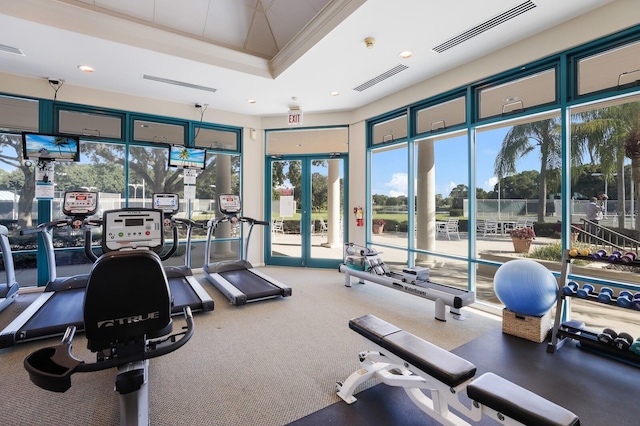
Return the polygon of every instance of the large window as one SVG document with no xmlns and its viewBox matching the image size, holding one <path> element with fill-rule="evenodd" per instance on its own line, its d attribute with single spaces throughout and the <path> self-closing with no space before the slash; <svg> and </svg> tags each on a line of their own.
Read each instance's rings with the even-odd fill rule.
<svg viewBox="0 0 640 426">
<path fill-rule="evenodd" d="M 20 285 L 37 285 L 36 262 L 37 236 L 33 234 L 21 236 L 19 230 L 36 226 L 39 222 L 62 219 L 62 202 L 65 191 L 78 190 L 94 191 L 99 193 L 98 217 L 106 210 L 128 207 L 152 207 L 153 193 L 178 193 L 181 199 L 179 216 L 188 217 L 203 224 L 214 216 L 217 209 L 216 200 L 217 193 L 240 193 L 240 158 L 238 154 L 240 129 L 219 130 L 203 128 L 200 136 L 210 149 L 205 170 L 197 172 L 195 188 L 189 188 L 189 200 L 185 199 L 184 169 L 168 169 L 168 144 L 185 144 L 188 126 L 186 122 L 141 116 L 127 120 L 128 112 L 105 111 L 68 104 L 53 105 L 56 112 L 52 118 L 43 120 L 39 117 L 40 101 L 0 96 L 0 128 L 6 132 L 0 134 L 0 224 L 7 226 L 16 269 L 20 271 Z M 81 153 L 79 162 L 53 164 L 53 172 L 46 178 L 53 187 L 52 197 L 36 199 L 36 163 L 23 160 L 21 131 L 37 132 L 41 122 L 60 133 L 81 135 Z M 56 228 L 53 234 L 56 262 L 60 275 L 87 273 L 91 265 L 83 252 L 84 232 L 68 227 Z M 193 232 L 194 243 L 191 264 L 197 267 L 203 264 L 203 239 L 207 229 L 199 228 Z M 180 245 L 174 257 L 168 260 L 169 264 L 185 264 L 185 229 L 181 228 L 179 235 Z M 101 229 L 93 228 L 93 245 L 100 245 Z M 127 143 L 123 135 L 131 135 L 137 144 Z M 166 237 L 168 245 L 172 244 L 170 231 L 167 227 Z M 236 249 L 232 257 L 239 257 L 239 244 L 234 242 Z M 238 240 L 240 233 L 227 233 L 234 240 Z M 236 151 L 231 155 L 221 154 L 220 151 Z M 45 267 L 44 262 L 38 261 L 38 267 Z M 46 217 L 37 217 L 44 211 Z"/>
</svg>

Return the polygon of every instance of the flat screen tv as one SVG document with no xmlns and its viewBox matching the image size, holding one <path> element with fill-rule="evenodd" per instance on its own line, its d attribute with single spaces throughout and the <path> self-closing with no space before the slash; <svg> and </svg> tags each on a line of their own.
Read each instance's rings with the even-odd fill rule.
<svg viewBox="0 0 640 426">
<path fill-rule="evenodd" d="M 206 162 L 206 149 L 200 148 L 193 148 L 177 145 L 171 145 L 169 149 L 168 166 L 180 168 L 204 170 Z"/>
<path fill-rule="evenodd" d="M 34 133 L 22 132 L 23 152 L 24 160 L 32 160 L 63 161 L 67 162 L 80 161 L 80 149 L 79 136 L 52 134 Z"/>
</svg>

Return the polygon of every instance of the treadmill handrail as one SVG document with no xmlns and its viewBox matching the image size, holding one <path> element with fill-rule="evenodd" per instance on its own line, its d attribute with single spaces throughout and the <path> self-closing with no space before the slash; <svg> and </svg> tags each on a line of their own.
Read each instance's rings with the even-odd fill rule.
<svg viewBox="0 0 640 426">
<path fill-rule="evenodd" d="M 160 259 L 163 261 L 169 259 L 176 251 L 178 247 L 179 243 L 178 230 L 176 226 L 172 227 L 172 234 L 173 244 L 169 251 L 167 253 L 160 255 Z"/>
</svg>

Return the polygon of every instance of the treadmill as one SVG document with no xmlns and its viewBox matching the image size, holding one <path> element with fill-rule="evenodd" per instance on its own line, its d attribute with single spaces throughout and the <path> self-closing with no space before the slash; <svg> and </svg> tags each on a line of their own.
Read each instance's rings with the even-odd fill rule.
<svg viewBox="0 0 640 426">
<path fill-rule="evenodd" d="M 260 221 L 247 217 L 239 216 L 242 207 L 239 195 L 220 195 L 218 199 L 219 210 L 222 216 L 214 220 L 210 220 L 208 224 L 207 237 L 205 248 L 205 262 L 203 269 L 206 278 L 227 297 L 232 304 L 237 306 L 252 302 L 279 297 L 291 296 L 292 292 L 290 287 L 255 269 L 246 259 L 250 237 L 254 225 L 269 225 L 269 222 Z M 248 223 L 249 227 L 243 250 L 244 258 L 240 260 L 225 261 L 210 263 L 211 245 L 217 226 L 225 221 L 234 224 Z"/>
<path fill-rule="evenodd" d="M 214 310 L 214 301 L 195 278 L 189 266 L 191 262 L 191 235 L 194 227 L 203 227 L 202 225 L 188 219 L 174 217 L 179 210 L 179 198 L 177 194 L 153 193 L 153 208 L 163 211 L 165 226 L 171 226 L 173 234 L 173 245 L 168 252 L 159 256 L 163 261 L 169 259 L 175 252 L 179 246 L 178 227 L 183 226 L 186 230 L 186 238 L 185 261 L 184 265 L 178 266 L 163 266 L 168 279 L 173 304 L 172 309 L 172 315 L 182 315 L 184 307 L 189 306 L 193 312 Z"/>
<path fill-rule="evenodd" d="M 67 218 L 40 224 L 35 228 L 21 229 L 21 235 L 41 233 L 47 258 L 49 281 L 41 295 L 33 302 L 13 321 L 6 328 L 0 332 L 0 348 L 10 347 L 18 343 L 55 336 L 63 335 L 67 327 L 74 325 L 80 330 L 84 328 L 83 319 L 83 311 L 85 290 L 88 279 L 88 274 L 83 274 L 66 277 L 57 277 L 54 246 L 53 241 L 53 230 L 68 227 L 85 230 L 85 254 L 94 262 L 97 258 L 91 248 L 91 233 L 88 226 L 101 226 L 102 220 L 90 220 L 88 217 L 96 213 L 98 205 L 98 192 L 72 191 L 65 192 L 62 209 L 63 213 Z"/>
<path fill-rule="evenodd" d="M 0 248 L 4 265 L 6 277 L 6 283 L 0 283 L 0 312 L 8 306 L 14 301 L 18 294 L 19 286 L 16 280 L 13 258 L 8 236 L 8 229 L 5 225 L 0 225 Z"/>
</svg>

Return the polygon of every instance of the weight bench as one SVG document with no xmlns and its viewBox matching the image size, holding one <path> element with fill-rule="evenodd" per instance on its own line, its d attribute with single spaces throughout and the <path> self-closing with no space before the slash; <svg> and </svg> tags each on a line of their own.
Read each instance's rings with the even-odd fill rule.
<svg viewBox="0 0 640 426">
<path fill-rule="evenodd" d="M 505 425 L 580 425 L 579 419 L 575 414 L 536 394 L 492 373 L 486 373 L 475 379 L 476 367 L 472 363 L 372 315 L 365 315 L 349 321 L 350 328 L 378 346 L 379 351 L 366 351 L 358 354 L 362 368 L 351 374 L 343 383 L 337 382 L 337 395 L 349 404 L 357 401 L 353 394 L 359 385 L 374 377 L 387 385 L 402 387 L 414 403 L 424 412 L 444 425 L 470 425 L 466 420 L 449 410 L 454 409 L 473 422 L 479 422 L 484 414 Z M 463 390 L 473 402 L 470 407 L 459 401 L 459 394 Z M 429 390 L 430 397 L 422 390 Z"/>
</svg>

